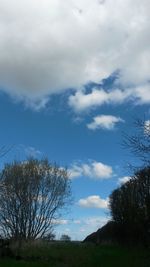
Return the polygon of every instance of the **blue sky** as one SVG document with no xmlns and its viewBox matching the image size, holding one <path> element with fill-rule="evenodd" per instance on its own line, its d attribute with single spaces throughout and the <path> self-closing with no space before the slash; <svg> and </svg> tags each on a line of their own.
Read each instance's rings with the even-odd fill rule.
<svg viewBox="0 0 150 267">
<path fill-rule="evenodd" d="M 9 3 L 5 0 L 0 0 L 0 120 L 1 130 L 0 147 L 4 145 L 9 146 L 13 145 L 12 149 L 5 157 L 1 158 L 1 169 L 4 163 L 15 159 L 22 160 L 31 155 L 40 158 L 47 156 L 51 162 L 56 162 L 61 166 L 67 166 L 72 184 L 72 190 L 75 203 L 65 212 L 56 228 L 58 238 L 63 233 L 69 234 L 73 239 L 82 239 L 105 223 L 109 219 L 108 198 L 111 191 L 119 185 L 119 179 L 127 179 L 130 174 L 127 164 L 134 161 L 129 152 L 122 148 L 123 131 L 130 134 L 133 130 L 133 122 L 136 117 L 144 118 L 149 124 L 150 116 L 150 87 L 149 80 L 150 47 L 149 30 L 150 26 L 149 13 L 150 4 L 148 0 L 140 1 L 127 0 L 124 4 L 121 0 L 114 1 L 110 0 L 103 1 L 91 0 L 66 0 L 65 3 L 59 0 L 36 1 L 32 0 L 22 0 L 21 4 L 14 0 Z"/>
</svg>

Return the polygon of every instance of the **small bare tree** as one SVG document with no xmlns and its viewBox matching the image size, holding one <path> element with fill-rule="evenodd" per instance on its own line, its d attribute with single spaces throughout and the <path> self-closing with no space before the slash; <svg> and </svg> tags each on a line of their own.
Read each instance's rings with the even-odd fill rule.
<svg viewBox="0 0 150 267">
<path fill-rule="evenodd" d="M 50 164 L 47 159 L 43 160 L 30 159 L 24 162 L 15 162 L 6 165 L 0 175 L 0 225 L 1 231 L 5 237 L 12 238 L 17 240 L 24 239 L 34 239 L 38 237 L 42 237 L 51 232 L 55 221 L 60 215 L 60 211 L 70 199 L 70 181 L 68 178 L 67 170 L 60 168 L 56 165 Z"/>
</svg>

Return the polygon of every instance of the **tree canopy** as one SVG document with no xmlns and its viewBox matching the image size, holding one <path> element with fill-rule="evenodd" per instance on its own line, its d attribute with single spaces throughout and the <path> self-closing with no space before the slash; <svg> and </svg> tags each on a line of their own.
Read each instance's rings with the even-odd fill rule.
<svg viewBox="0 0 150 267">
<path fill-rule="evenodd" d="M 70 236 L 66 234 L 62 234 L 60 238 L 60 240 L 64 242 L 68 242 L 71 241 L 71 237 Z"/>
<path fill-rule="evenodd" d="M 149 243 L 150 241 L 150 166 L 137 171 L 131 179 L 120 187 L 112 192 L 110 196 L 110 209 L 113 220 L 117 223 L 121 230 L 121 234 L 126 240 L 134 242 L 140 241 L 138 242 Z"/>
<path fill-rule="evenodd" d="M 0 175 L 0 231 L 3 236 L 16 239 L 34 239 L 38 237 L 42 237 L 46 234 L 51 233 L 53 226 L 54 228 L 55 221 L 60 215 L 60 211 L 69 200 L 71 195 L 70 190 L 70 181 L 68 178 L 68 174 L 66 169 L 61 168 L 55 164 L 49 163 L 47 159 L 43 160 L 30 159 L 23 162 L 14 162 L 11 164 L 6 164 Z"/>
</svg>

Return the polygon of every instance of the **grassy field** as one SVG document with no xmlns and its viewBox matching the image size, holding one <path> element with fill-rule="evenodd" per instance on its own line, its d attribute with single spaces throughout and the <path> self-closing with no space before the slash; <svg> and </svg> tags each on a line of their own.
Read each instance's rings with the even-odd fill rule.
<svg viewBox="0 0 150 267">
<path fill-rule="evenodd" d="M 5 267 L 150 267 L 150 250 L 146 250 L 138 248 L 127 248 L 111 246 L 97 246 L 89 244 L 61 243 L 50 245 L 31 245 L 24 248 L 19 252 L 20 256 L 19 260 L 13 259 L 0 259 L 0 266 Z"/>
</svg>

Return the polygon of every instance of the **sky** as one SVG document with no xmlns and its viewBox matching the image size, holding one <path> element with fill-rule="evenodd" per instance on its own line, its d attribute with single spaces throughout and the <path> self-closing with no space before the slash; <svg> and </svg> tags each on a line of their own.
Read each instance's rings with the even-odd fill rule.
<svg viewBox="0 0 150 267">
<path fill-rule="evenodd" d="M 124 133 L 132 134 L 134 130 L 134 119 L 143 117 L 147 126 L 150 122 L 150 39 L 149 35 L 150 25 L 150 19 L 149 15 L 150 5 L 150 0 L 66 0 L 35 0 L 0 0 L 0 130 L 0 146 L 13 147 L 0 161 L 0 167 L 3 168 L 4 164 L 15 160 L 21 161 L 31 156 L 41 159 L 47 156 L 50 162 L 56 162 L 62 167 L 67 167 L 72 186 L 73 204 L 63 211 L 63 215 L 58 222 L 55 231 L 58 238 L 63 234 L 68 234 L 73 240 L 82 240 L 89 234 L 104 225 L 110 218 L 110 213 L 108 208 L 109 196 L 112 191 L 122 183 L 128 180 L 131 174 L 128 165 L 134 162 L 134 158 L 122 145 Z"/>
</svg>

